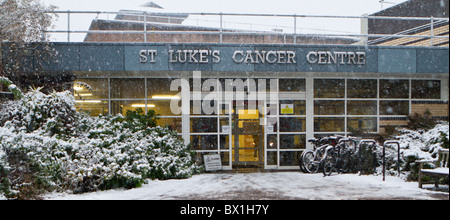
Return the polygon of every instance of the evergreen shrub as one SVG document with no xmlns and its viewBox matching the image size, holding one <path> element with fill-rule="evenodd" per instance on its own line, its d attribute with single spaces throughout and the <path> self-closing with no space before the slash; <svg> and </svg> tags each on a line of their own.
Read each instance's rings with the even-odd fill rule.
<svg viewBox="0 0 450 220">
<path fill-rule="evenodd" d="M 48 95 L 44 94 L 38 89 L 34 89 L 27 93 L 19 100 L 6 103 L 0 111 L 0 194 L 10 199 L 39 199 L 40 194 L 52 191 L 67 191 L 78 193 L 116 188 L 132 188 L 140 186 L 150 179 L 171 179 L 188 178 L 199 170 L 189 146 L 184 145 L 183 141 L 179 139 L 177 133 L 167 128 L 156 126 L 157 116 L 153 110 L 144 114 L 142 110 L 130 111 L 125 115 L 91 117 L 84 113 L 77 112 L 75 106 L 75 100 L 70 92 L 54 92 Z"/>
</svg>

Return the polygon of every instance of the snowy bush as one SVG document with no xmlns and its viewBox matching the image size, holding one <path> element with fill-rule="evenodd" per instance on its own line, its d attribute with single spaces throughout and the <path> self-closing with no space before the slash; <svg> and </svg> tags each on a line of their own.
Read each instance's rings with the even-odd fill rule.
<svg viewBox="0 0 450 220">
<path fill-rule="evenodd" d="M 8 172 L 8 167 L 9 167 L 7 162 L 6 153 L 2 150 L 4 149 L 0 148 L 0 200 L 2 197 L 4 192 L 9 193 L 9 181 L 6 177 L 6 173 Z"/>
<path fill-rule="evenodd" d="M 401 157 L 405 163 L 403 166 L 403 170 L 410 171 L 409 179 L 414 180 L 417 178 L 417 165 L 414 161 L 423 159 L 428 160 L 433 160 L 437 159 L 438 153 L 440 149 L 444 148 L 448 148 L 449 130 L 449 122 L 440 122 L 432 128 L 428 130 L 421 129 L 417 130 L 404 129 L 398 130 L 401 134 L 394 137 L 400 142 L 401 152 Z M 396 152 L 389 154 L 391 158 L 396 157 Z M 432 166 L 430 163 L 428 166 Z"/>
<path fill-rule="evenodd" d="M 47 133 L 50 137 L 56 134 L 61 135 L 76 135 L 76 128 L 77 124 L 76 121 L 81 115 L 76 113 L 75 100 L 69 91 L 61 92 L 54 92 L 48 95 L 42 93 L 39 89 L 35 89 L 23 96 L 18 105 L 10 107 L 9 106 L 8 113 L 3 115 L 8 121 L 6 127 L 13 126 L 15 131 L 22 131 L 28 133 L 38 130 L 42 130 L 38 133 Z"/>
<path fill-rule="evenodd" d="M 64 191 L 68 190 L 76 193 L 121 187 L 130 188 L 141 186 L 148 179 L 188 178 L 196 172 L 198 168 L 188 146 L 178 139 L 178 135 L 169 129 L 156 126 L 154 111 L 143 116 L 142 111 L 129 112 L 125 115 L 92 117 L 76 111 L 74 97 L 68 92 L 54 92 L 48 95 L 42 93 L 37 89 L 25 94 L 21 100 L 11 101 L 0 112 L 0 170 L 0 190 L 7 198 L 32 199 L 38 198 L 39 194 L 53 190 Z"/>
<path fill-rule="evenodd" d="M 0 85 L 4 85 L 7 89 L 8 87 L 9 92 L 13 93 L 15 98 L 18 99 L 22 98 L 22 92 L 16 85 L 12 83 L 12 81 L 5 77 L 0 76 Z"/>
<path fill-rule="evenodd" d="M 429 130 L 414 130 L 404 129 L 400 130 L 401 134 L 396 137 L 400 142 L 403 157 L 406 158 L 410 157 L 414 158 L 430 160 L 437 157 L 436 156 L 438 152 L 443 146 L 444 136 L 448 139 L 449 133 L 449 126 L 448 122 L 441 122 Z"/>
</svg>

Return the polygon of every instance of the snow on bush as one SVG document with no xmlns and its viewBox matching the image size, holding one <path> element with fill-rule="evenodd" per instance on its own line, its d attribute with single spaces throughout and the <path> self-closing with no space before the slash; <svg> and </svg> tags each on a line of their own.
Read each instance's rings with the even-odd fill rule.
<svg viewBox="0 0 450 220">
<path fill-rule="evenodd" d="M 91 117 L 83 113 L 76 112 L 74 97 L 68 92 L 54 92 L 48 95 L 42 93 L 37 89 L 25 94 L 21 100 L 9 102 L 0 112 L 0 162 L 0 179 L 6 180 L 0 186 L 0 190 L 7 198 L 36 198 L 38 194 L 55 190 L 63 191 L 67 190 L 77 193 L 122 187 L 129 188 L 141 186 L 148 179 L 188 178 L 198 170 L 189 147 L 184 145 L 176 133 L 166 128 L 154 126 L 153 114 L 145 115 L 140 115 L 135 112 L 126 115 Z"/>
<path fill-rule="evenodd" d="M 440 149 L 444 148 L 443 143 L 445 137 L 448 141 L 449 135 L 449 126 L 448 122 L 440 122 L 433 128 L 429 130 L 415 130 L 403 129 L 399 130 L 402 134 L 395 137 L 399 140 L 402 151 L 402 155 L 405 159 L 409 158 L 430 160 L 435 159 L 437 154 Z"/>
<path fill-rule="evenodd" d="M 418 165 L 414 161 L 421 160 L 437 160 L 439 149 L 448 148 L 449 132 L 449 122 L 439 122 L 432 128 L 428 130 L 421 129 L 417 130 L 403 129 L 398 130 L 400 134 L 395 136 L 394 138 L 399 141 L 401 150 L 400 149 L 401 157 L 401 170 L 405 173 L 408 180 L 417 180 L 418 176 Z M 386 159 L 388 164 L 388 169 L 395 170 L 397 159 L 397 154 L 396 149 L 388 147 Z M 431 163 L 426 165 L 431 168 L 435 165 Z"/>
</svg>

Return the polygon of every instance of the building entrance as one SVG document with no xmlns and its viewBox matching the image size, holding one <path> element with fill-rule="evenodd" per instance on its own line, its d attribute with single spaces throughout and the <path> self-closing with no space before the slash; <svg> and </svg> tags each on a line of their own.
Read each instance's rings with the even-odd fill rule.
<svg viewBox="0 0 450 220">
<path fill-rule="evenodd" d="M 233 102 L 232 131 L 232 162 L 233 168 L 250 167 L 264 168 L 264 126 L 260 124 L 260 120 L 263 116 L 259 110 L 256 101 L 250 104 L 246 101 L 238 102 Z"/>
</svg>

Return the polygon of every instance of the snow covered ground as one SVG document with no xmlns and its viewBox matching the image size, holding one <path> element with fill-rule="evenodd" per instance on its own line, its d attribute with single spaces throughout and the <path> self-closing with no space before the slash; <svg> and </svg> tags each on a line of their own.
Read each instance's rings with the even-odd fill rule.
<svg viewBox="0 0 450 220">
<path fill-rule="evenodd" d="M 387 176 L 384 183 L 381 176 L 360 176 L 356 174 L 342 174 L 325 177 L 321 174 L 306 174 L 299 172 L 266 172 L 264 173 L 221 173 L 196 175 L 189 179 L 182 180 L 152 181 L 140 188 L 128 190 L 113 190 L 76 195 L 68 194 L 48 194 L 45 199 L 60 200 L 204 200 L 208 199 L 221 200 L 262 200 L 266 199 L 281 200 L 287 199 L 298 200 L 328 200 L 389 199 L 422 200 L 449 199 L 448 193 L 419 189 L 417 182 L 407 182 L 397 177 Z"/>
</svg>

